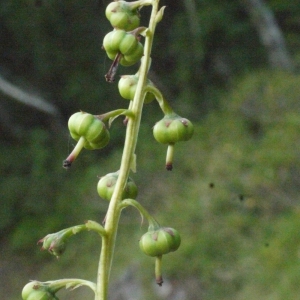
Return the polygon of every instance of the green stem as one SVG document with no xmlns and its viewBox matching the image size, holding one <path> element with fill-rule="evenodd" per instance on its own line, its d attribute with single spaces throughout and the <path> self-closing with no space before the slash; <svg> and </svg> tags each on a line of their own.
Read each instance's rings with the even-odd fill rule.
<svg viewBox="0 0 300 300">
<path fill-rule="evenodd" d="M 128 206 L 132 206 L 134 207 L 140 212 L 142 216 L 146 218 L 149 224 L 149 230 L 156 230 L 160 228 L 160 226 L 159 224 L 149 212 L 137 201 L 133 199 L 124 199 L 120 204 L 120 208 L 122 209 L 128 207 Z"/>
<path fill-rule="evenodd" d="M 144 47 L 144 57 L 141 63 L 139 74 L 139 78 L 135 95 L 132 104 L 131 110 L 135 117 L 136 118 L 129 118 L 127 126 L 125 142 L 118 179 L 108 208 L 105 225 L 106 235 L 102 240 L 102 244 L 97 277 L 97 283 L 95 296 L 95 300 L 107 300 L 108 292 L 108 285 L 114 250 L 118 224 L 121 211 L 119 204 L 121 200 L 122 193 L 128 178 L 131 164 L 134 156 L 138 135 L 142 112 L 143 102 L 145 94 L 144 90 L 146 82 L 150 62 L 150 58 L 156 23 L 155 18 L 158 11 L 158 6 L 159 0 L 153 0 L 152 5 L 152 11 L 150 19 Z"/>
<path fill-rule="evenodd" d="M 99 224 L 93 221 L 87 221 L 85 224 L 73 226 L 62 230 L 58 232 L 49 234 L 47 235 L 43 238 L 38 241 L 38 244 L 42 243 L 42 247 L 41 250 L 47 250 L 52 254 L 57 256 L 58 257 L 64 252 L 65 246 L 66 241 L 72 236 L 80 232 L 90 230 L 96 231 L 100 236 L 104 237 L 106 234 L 105 229 Z"/>
<path fill-rule="evenodd" d="M 81 286 L 86 286 L 90 288 L 95 292 L 96 288 L 96 286 L 93 282 L 81 279 L 73 278 L 68 278 L 64 279 L 59 279 L 59 280 L 43 282 L 43 284 L 47 284 L 50 289 L 55 293 L 59 290 L 64 287 L 67 289 L 72 288 L 74 289 Z"/>
<path fill-rule="evenodd" d="M 143 6 L 147 6 L 152 4 L 152 0 L 139 0 L 137 1 L 129 2 L 129 6 L 130 5 L 132 10 L 137 9 L 142 5 Z"/>
<path fill-rule="evenodd" d="M 163 96 L 161 92 L 155 86 L 151 85 L 147 85 L 146 89 L 145 87 L 145 92 L 149 92 L 153 93 L 161 108 L 165 116 L 166 115 L 171 115 L 175 113 L 167 101 Z"/>
<path fill-rule="evenodd" d="M 106 236 L 106 232 L 102 225 L 101 225 L 98 223 L 94 221 L 90 220 L 88 220 L 85 224 L 85 225 L 87 229 L 87 230 L 91 230 L 96 231 L 99 235 L 103 237 Z"/>
<path fill-rule="evenodd" d="M 82 225 L 77 225 L 70 227 L 66 229 L 65 230 L 65 235 L 69 237 L 83 231 L 87 230 L 86 225 L 84 224 L 80 224 Z M 63 229 L 62 231 L 64 231 Z"/>
<path fill-rule="evenodd" d="M 112 118 L 119 117 L 117 116 L 123 115 L 129 117 L 133 117 L 133 115 L 131 111 L 127 109 L 118 109 L 100 115 L 94 116 L 96 117 L 102 121 L 104 122 Z"/>
</svg>

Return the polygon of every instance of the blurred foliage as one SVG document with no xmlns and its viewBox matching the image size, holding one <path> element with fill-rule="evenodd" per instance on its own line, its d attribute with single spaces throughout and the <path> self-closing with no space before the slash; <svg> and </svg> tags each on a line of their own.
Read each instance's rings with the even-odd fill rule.
<svg viewBox="0 0 300 300">
<path fill-rule="evenodd" d="M 111 29 L 104 15 L 104 10 L 108 1 L 88 0 L 64 1 L 59 0 L 43 1 L 42 6 L 34 6 L 35 0 L 12 1 L 2 0 L 0 6 L 0 37 L 5 43 L 0 44 L 0 65 L 3 74 L 17 82 L 24 81 L 32 86 L 59 107 L 65 118 L 79 109 L 96 113 L 118 107 L 120 97 L 117 92 L 116 85 L 110 87 L 103 79 L 111 63 L 101 48 L 104 35 Z M 248 16 L 241 1 L 236 0 L 229 3 L 217 1 L 194 1 L 196 11 L 191 13 L 184 2 L 162 1 L 162 5 L 167 5 L 164 19 L 158 28 L 153 55 L 152 79 L 165 91 L 172 102 L 177 102 L 181 111 L 188 114 L 191 105 L 205 113 L 210 108 L 216 105 L 220 86 L 225 87 L 232 76 L 266 64 L 266 53 Z M 299 47 L 299 25 L 298 18 L 300 9 L 297 1 L 284 2 L 272 0 L 270 3 L 287 39 L 289 49 L 294 53 Z M 135 66 L 130 68 L 120 68 L 119 74 L 131 73 L 137 70 Z M 146 24 L 149 8 L 145 7 L 141 24 Z"/>
<path fill-rule="evenodd" d="M 151 132 L 154 122 L 162 118 L 162 114 L 154 103 L 146 106 L 137 149 L 138 172 L 132 176 L 140 188 L 138 198 L 163 225 L 175 227 L 181 232 L 183 241 L 180 249 L 164 258 L 164 276 L 179 286 L 188 287 L 188 299 L 298 299 L 299 238 L 297 234 L 299 223 L 299 173 L 300 75 L 266 71 L 266 54 L 241 2 L 195 1 L 196 11 L 190 12 L 183 1 L 162 1 L 162 5 L 167 5 L 164 19 L 158 27 L 153 54 L 151 77 L 167 96 L 176 112 L 193 120 L 196 126 L 195 136 L 191 142 L 176 145 L 174 171 L 166 173 L 164 166 L 166 146 L 156 144 Z M 96 273 L 100 243 L 93 233 L 73 237 L 64 256 L 58 261 L 46 253 L 37 251 L 36 241 L 47 234 L 89 219 L 103 220 L 108 203 L 99 199 L 96 191 L 97 177 L 118 170 L 125 130 L 121 120 L 116 120 L 110 130 L 112 139 L 108 147 L 99 151 L 84 151 L 68 172 L 60 166 L 75 143 L 48 117 L 1 96 L 0 102 L 10 115 L 13 122 L 22 128 L 18 138 L 11 138 L 0 125 L 0 184 L 1 198 L 0 225 L 2 253 L 0 263 L 0 299 L 19 299 L 22 286 L 30 279 L 48 280 L 61 277 L 83 277 L 93 280 Z M 65 127 L 70 114 L 81 109 L 95 114 L 127 106 L 128 102 L 121 102 L 116 87 L 105 82 L 104 77 L 111 63 L 101 49 L 103 36 L 111 29 L 104 17 L 104 8 L 109 1 L 71 1 L 50 0 L 37 7 L 34 0 L 13 1 L 2 0 L 0 4 L 0 38 L 4 42 L 0 44 L 0 74 L 19 85 L 42 95 L 60 109 Z M 149 282 L 153 281 L 153 261 L 139 251 L 137 241 L 146 229 L 137 212 L 128 208 L 122 216 L 112 278 L 118 279 L 128 266 L 137 265 L 136 277 L 143 279 L 145 292 L 144 299 L 157 299 Z M 268 3 L 280 25 L 292 54 L 299 57 L 299 21 L 300 7 L 297 1 L 270 0 Z M 61 299 L 82 299 L 90 295 L 79 289 Z M 118 74 L 133 73 L 137 66 L 128 69 L 120 68 Z"/>
</svg>

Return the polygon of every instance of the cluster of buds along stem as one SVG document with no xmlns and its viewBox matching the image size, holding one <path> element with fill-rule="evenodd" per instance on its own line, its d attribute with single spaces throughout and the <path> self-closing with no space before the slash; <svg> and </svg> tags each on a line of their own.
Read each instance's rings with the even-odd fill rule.
<svg viewBox="0 0 300 300">
<path fill-rule="evenodd" d="M 166 170 L 172 170 L 174 146 L 177 142 L 190 140 L 194 130 L 192 123 L 187 119 L 176 114 L 153 82 L 147 78 L 147 73 L 150 67 L 150 56 L 152 41 L 142 45 L 142 36 L 149 39 L 154 37 L 146 32 L 149 32 L 151 25 L 153 33 L 156 25 L 162 18 L 165 6 L 159 10 L 153 9 L 155 16 L 149 24 L 149 28 L 140 27 L 140 11 L 143 6 L 158 4 L 158 0 L 138 0 L 133 2 L 121 1 L 114 1 L 107 6 L 105 14 L 114 29 L 105 35 L 103 42 L 103 47 L 109 59 L 113 60 L 111 67 L 105 77 L 108 82 L 114 82 L 119 64 L 125 67 L 133 65 L 142 59 L 142 63 L 148 61 L 144 69 L 140 68 L 135 75 L 121 75 L 118 85 L 119 92 L 122 98 L 130 100 L 128 109 L 119 109 L 98 115 L 94 115 L 83 111 L 74 113 L 69 119 L 68 126 L 71 136 L 77 143 L 70 155 L 63 161 L 63 167 L 69 168 L 78 156 L 83 148 L 90 150 L 100 149 L 106 146 L 111 138 L 108 129 L 115 118 L 122 114 L 131 125 L 135 122 L 137 114 L 142 112 L 132 109 L 135 104 L 149 103 L 156 99 L 165 116 L 153 126 L 153 136 L 157 142 L 168 145 L 166 164 Z M 177 250 L 180 246 L 181 240 L 178 231 L 170 227 L 161 227 L 157 222 L 136 199 L 138 192 L 137 186 L 129 175 L 129 168 L 135 172 L 135 158 L 134 149 L 130 157 L 125 165 L 127 170 L 120 175 L 119 171 L 109 173 L 100 177 L 97 187 L 98 195 L 105 200 L 110 201 L 110 207 L 115 207 L 118 212 L 130 205 L 138 209 L 143 216 L 149 221 L 149 229 L 139 240 L 140 249 L 147 255 L 156 258 L 155 265 L 155 273 L 157 285 L 162 285 L 161 264 L 162 256 Z M 93 230 L 99 233 L 104 244 L 113 239 L 109 234 L 111 234 L 107 228 L 93 221 L 89 221 L 85 224 L 74 226 L 46 236 L 37 242 L 42 244 L 42 250 L 46 250 L 58 258 L 65 250 L 67 241 L 72 235 L 85 230 Z M 27 284 L 23 289 L 22 296 L 24 300 L 53 300 L 58 299 L 55 294 L 62 286 L 75 286 L 86 285 L 96 290 L 95 284 L 90 282 L 77 279 L 73 279 L 68 281 L 64 280 L 43 283 L 35 281 Z M 136 135 L 128 148 L 133 150 L 136 143 L 138 129 L 132 135 Z M 108 216 L 117 216 L 116 211 Z M 118 223 L 118 217 L 114 220 Z"/>
<path fill-rule="evenodd" d="M 108 57 L 113 61 L 112 65 L 105 77 L 108 82 L 113 82 L 116 74 L 118 65 L 128 66 L 134 64 L 141 59 L 143 52 L 143 47 L 140 39 L 139 34 L 145 32 L 145 28 L 139 27 L 140 13 L 139 9 L 145 4 L 143 0 L 133 2 L 119 1 L 110 3 L 106 10 L 106 16 L 110 22 L 114 29 L 105 36 L 103 42 L 103 48 L 106 52 Z M 192 123 L 187 119 L 181 117 L 175 113 L 152 81 L 146 77 L 143 92 L 141 96 L 144 103 L 150 103 L 156 98 L 165 116 L 163 119 L 155 124 L 153 131 L 154 138 L 160 143 L 168 145 L 166 164 L 166 170 L 172 170 L 174 146 L 178 141 L 187 141 L 192 137 L 194 129 Z M 156 221 L 146 212 L 144 208 L 134 200 L 137 194 L 137 189 L 131 178 L 128 178 L 127 182 L 123 191 L 121 199 L 125 201 L 124 206 L 128 204 L 134 206 L 139 209 L 142 215 L 148 219 L 150 225 L 148 232 L 143 235 L 139 243 L 141 250 L 147 255 L 156 257 L 156 280 L 159 285 L 163 284 L 160 272 L 160 264 L 162 255 L 177 250 L 181 241 L 179 233 L 175 229 L 167 227 L 160 227 Z M 130 75 L 122 75 L 119 81 L 118 86 L 119 92 L 122 98 L 133 101 L 135 97 L 140 75 L 140 69 L 136 74 Z M 111 173 L 100 178 L 97 188 L 99 195 L 106 200 L 110 200 L 112 196 L 118 174 L 116 173 Z M 162 17 L 164 9 L 162 8 L 156 17 L 158 23 Z"/>
</svg>

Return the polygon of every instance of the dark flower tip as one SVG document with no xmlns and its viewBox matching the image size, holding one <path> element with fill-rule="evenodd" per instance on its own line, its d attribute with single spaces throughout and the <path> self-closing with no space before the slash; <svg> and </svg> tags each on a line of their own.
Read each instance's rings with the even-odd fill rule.
<svg viewBox="0 0 300 300">
<path fill-rule="evenodd" d="M 172 163 L 168 163 L 167 165 L 166 163 L 166 170 L 171 171 L 172 171 L 173 167 Z"/>
<path fill-rule="evenodd" d="M 68 160 L 64 160 L 63 163 L 63 168 L 68 169 L 70 168 L 72 163 L 70 163 L 72 162 Z"/>
</svg>

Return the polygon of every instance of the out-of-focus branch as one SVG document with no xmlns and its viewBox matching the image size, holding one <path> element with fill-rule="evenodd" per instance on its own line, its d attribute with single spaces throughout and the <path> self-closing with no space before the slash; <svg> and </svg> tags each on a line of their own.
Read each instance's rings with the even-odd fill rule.
<svg viewBox="0 0 300 300">
<path fill-rule="evenodd" d="M 253 24 L 256 28 L 263 46 L 266 48 L 270 65 L 274 68 L 291 71 L 295 68 L 291 57 L 287 49 L 283 35 L 281 30 L 279 26 L 271 9 L 267 6 L 263 0 L 242 0 L 242 1 L 252 20 Z"/>
<path fill-rule="evenodd" d="M 0 77 L 0 91 L 13 99 L 26 105 L 34 108 L 47 114 L 58 117 L 59 113 L 59 111 L 55 106 L 44 99 L 40 97 L 31 94 L 23 90 L 11 83 L 6 80 L 1 76 Z"/>
</svg>

